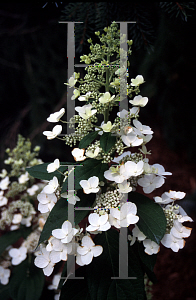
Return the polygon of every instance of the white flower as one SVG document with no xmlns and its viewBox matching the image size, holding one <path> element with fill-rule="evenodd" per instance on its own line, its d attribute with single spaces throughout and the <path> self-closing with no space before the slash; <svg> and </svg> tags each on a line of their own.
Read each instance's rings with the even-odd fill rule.
<svg viewBox="0 0 196 300">
<path fill-rule="evenodd" d="M 53 263 L 57 263 L 61 261 L 61 260 L 66 261 L 67 261 L 67 254 L 70 254 L 72 250 L 72 246 L 71 243 L 66 244 L 66 245 L 61 242 L 61 240 L 57 239 L 52 237 L 51 246 L 51 250 L 50 256 L 51 260 Z M 47 246 L 46 249 L 48 252 Z"/>
<path fill-rule="evenodd" d="M 99 231 L 106 231 L 110 229 L 111 227 L 110 223 L 108 221 L 108 215 L 107 213 L 100 216 L 99 214 L 95 213 L 91 213 L 88 217 L 88 218 L 90 225 L 85 229 L 90 232 Z"/>
<path fill-rule="evenodd" d="M 79 197 L 74 194 L 76 194 L 75 190 L 69 190 L 67 194 L 67 192 L 61 194 L 61 197 L 66 198 L 67 198 L 67 201 L 71 204 L 75 205 L 76 203 L 76 201 L 80 201 L 80 198 Z"/>
<path fill-rule="evenodd" d="M 31 222 L 33 217 L 32 215 L 26 218 L 22 218 L 21 223 L 21 224 L 27 226 L 25 227 L 30 227 L 31 226 Z"/>
<path fill-rule="evenodd" d="M 78 80 L 73 77 L 75 76 L 71 76 L 68 81 L 68 83 L 64 83 L 64 84 L 69 86 L 69 88 L 74 87 L 74 86 L 77 81 Z"/>
<path fill-rule="evenodd" d="M 7 175 L 5 178 L 0 181 L 0 189 L 2 190 L 6 190 L 8 188 L 9 182 L 10 184 L 9 178 Z"/>
<path fill-rule="evenodd" d="M 146 253 L 149 255 L 155 254 L 159 252 L 160 248 L 160 246 L 156 243 L 155 242 L 150 240 L 151 239 L 145 239 L 143 242 L 143 244 L 145 248 L 144 252 L 145 250 L 145 254 Z"/>
<path fill-rule="evenodd" d="M 117 190 L 121 193 L 128 193 L 132 191 L 132 187 L 130 187 L 130 182 L 126 182 L 126 181 L 122 183 L 119 183 L 118 185 L 118 189 Z"/>
<path fill-rule="evenodd" d="M 103 250 L 102 246 L 96 245 L 96 247 L 92 239 L 88 236 L 84 236 L 82 239 L 81 246 L 78 246 L 77 251 L 78 254 L 76 259 L 76 263 L 80 265 L 87 265 L 91 263 L 93 258 L 99 256 L 103 251 Z"/>
<path fill-rule="evenodd" d="M 142 144 L 143 143 L 143 139 L 138 137 L 137 136 L 134 132 L 129 132 L 126 134 L 121 136 L 122 141 L 123 141 L 126 146 L 138 146 Z"/>
<path fill-rule="evenodd" d="M 87 180 L 81 180 L 79 183 L 83 189 L 83 190 L 85 194 L 96 193 L 99 191 L 99 178 L 96 176 L 92 176 L 94 177 L 91 177 Z"/>
<path fill-rule="evenodd" d="M 121 118 L 127 118 L 128 115 L 128 111 L 124 109 L 123 110 L 117 113 L 117 116 Z"/>
<path fill-rule="evenodd" d="M 58 182 L 58 180 L 56 176 L 54 176 L 52 180 L 49 181 L 48 185 L 45 186 L 43 190 L 43 193 L 49 194 L 53 194 L 57 189 L 59 185 Z"/>
<path fill-rule="evenodd" d="M 174 201 L 176 200 L 183 199 L 184 198 L 186 194 L 183 192 L 178 191 L 180 192 L 178 192 L 170 190 L 169 192 L 165 192 L 166 197 L 167 196 Z"/>
<path fill-rule="evenodd" d="M 57 125 L 51 130 L 53 131 L 44 131 L 43 133 L 46 137 L 47 135 L 47 139 L 53 139 L 57 136 L 62 132 L 62 127 L 61 125 Z"/>
<path fill-rule="evenodd" d="M 21 175 L 18 179 L 18 181 L 21 185 L 22 184 L 28 181 L 29 179 L 29 175 L 27 171 L 26 173 Z"/>
<path fill-rule="evenodd" d="M 85 105 L 81 107 L 75 107 L 75 109 L 83 119 L 88 119 L 96 113 L 97 111 L 96 109 L 92 109 L 91 111 L 92 105 L 90 104 L 86 105 Z"/>
<path fill-rule="evenodd" d="M 156 174 L 156 175 L 164 177 L 166 175 L 172 175 L 172 173 L 170 172 L 165 172 L 165 168 L 163 166 L 159 164 L 153 164 L 151 167 L 151 169 L 152 173 Z"/>
<path fill-rule="evenodd" d="M 50 290 L 54 290 L 52 289 L 56 290 L 58 287 L 61 277 L 61 273 L 54 275 L 52 282 L 52 284 L 48 286 L 49 291 Z"/>
<path fill-rule="evenodd" d="M 104 176 L 107 180 L 114 181 L 117 183 L 121 183 L 125 181 L 129 177 L 127 172 L 126 167 L 123 163 L 122 165 L 119 165 L 114 167 L 110 167 L 110 169 L 104 172 Z"/>
<path fill-rule="evenodd" d="M 6 205 L 8 201 L 9 200 L 5 197 L 3 195 L 4 192 L 2 191 L 0 191 L 0 207 Z"/>
<path fill-rule="evenodd" d="M 125 151 L 124 153 L 119 156 L 114 158 L 112 161 L 118 163 L 121 161 L 119 160 L 123 160 L 121 159 L 127 156 L 131 156 L 131 152 L 129 151 Z"/>
<path fill-rule="evenodd" d="M 115 78 L 113 82 L 112 82 L 109 84 L 115 87 L 119 86 L 120 85 L 120 81 L 119 78 Z"/>
<path fill-rule="evenodd" d="M 6 169 L 2 169 L 1 173 L 0 174 L 0 178 L 5 178 L 7 174 L 7 170 Z"/>
<path fill-rule="evenodd" d="M 74 89 L 73 93 L 75 94 L 73 96 L 72 94 L 71 100 L 75 100 L 80 94 L 80 91 L 78 89 Z"/>
<path fill-rule="evenodd" d="M 33 196 L 38 189 L 39 191 L 39 186 L 35 184 L 36 185 L 34 185 L 30 188 L 27 189 L 27 193 L 31 196 Z"/>
<path fill-rule="evenodd" d="M 0 282 L 2 285 L 6 285 L 9 281 L 9 279 L 11 272 L 9 269 L 4 269 L 1 265 L 0 267 Z"/>
<path fill-rule="evenodd" d="M 59 159 L 55 159 L 53 163 L 48 164 L 47 168 L 47 172 L 50 173 L 55 171 L 60 167 L 60 163 Z"/>
<path fill-rule="evenodd" d="M 143 97 L 140 95 L 136 96 L 132 99 L 134 100 L 129 100 L 129 104 L 130 103 L 135 106 L 138 106 L 143 107 L 148 103 L 148 99 L 147 97 Z"/>
<path fill-rule="evenodd" d="M 87 92 L 86 94 L 79 97 L 78 100 L 81 101 L 88 101 L 89 97 L 90 99 L 91 92 Z"/>
<path fill-rule="evenodd" d="M 82 161 L 86 159 L 86 157 L 84 155 L 85 149 L 75 148 L 74 148 L 71 153 L 72 153 L 73 156 L 75 161 Z"/>
<path fill-rule="evenodd" d="M 97 156 L 99 153 L 100 152 L 100 148 L 99 147 L 96 147 L 95 151 L 94 149 L 94 152 L 90 150 L 85 152 L 85 155 L 88 157 L 93 158 L 97 157 Z"/>
<path fill-rule="evenodd" d="M 135 117 L 135 118 L 139 115 L 140 107 L 134 107 L 129 110 L 130 111 L 130 115 L 131 117 Z"/>
<path fill-rule="evenodd" d="M 115 95 L 111 96 L 110 92 L 105 92 L 99 99 L 99 101 L 101 104 L 105 104 L 110 102 L 114 99 Z"/>
<path fill-rule="evenodd" d="M 39 251 L 35 252 L 36 257 L 34 261 L 35 266 L 36 266 L 43 269 L 44 275 L 49 276 L 52 274 L 54 267 L 55 263 L 51 261 L 50 252 L 47 251 L 45 247 L 41 247 L 41 249 Z"/>
<path fill-rule="evenodd" d="M 19 264 L 26 259 L 27 255 L 27 248 L 25 247 L 19 247 L 21 248 L 16 249 L 18 248 L 13 248 L 9 250 L 9 254 L 12 259 L 12 265 L 17 265 Z"/>
<path fill-rule="evenodd" d="M 174 224 L 173 227 L 172 227 L 170 232 L 174 237 L 179 238 L 186 238 L 190 236 L 192 228 L 190 228 L 183 226 L 179 220 L 174 220 Z"/>
<path fill-rule="evenodd" d="M 48 122 L 50 122 L 54 123 L 59 121 L 64 114 L 65 113 L 65 109 L 63 107 L 60 111 L 50 114 L 50 115 L 47 119 Z"/>
<path fill-rule="evenodd" d="M 147 134 L 152 134 L 153 132 L 149 126 L 143 125 L 142 124 L 142 123 L 135 119 L 134 118 L 133 123 L 135 127 L 134 130 L 137 135 L 145 134 L 149 135 Z"/>
<path fill-rule="evenodd" d="M 177 238 L 171 233 L 167 234 L 165 234 L 162 240 L 161 241 L 161 242 L 165 247 L 170 248 L 175 252 L 177 252 L 184 247 L 185 243 L 184 239 L 180 238 Z"/>
<path fill-rule="evenodd" d="M 115 126 L 113 125 L 112 125 L 111 121 L 108 121 L 108 122 L 104 124 L 101 126 L 104 132 L 111 132 L 111 129 Z"/>
<path fill-rule="evenodd" d="M 17 224 L 21 222 L 22 218 L 22 214 L 18 213 L 20 214 L 14 214 L 12 221 L 12 224 Z"/>
<path fill-rule="evenodd" d="M 146 239 L 146 237 L 143 233 L 143 232 L 140 231 L 137 225 L 135 225 L 134 229 L 132 231 L 133 236 L 137 238 L 139 240 L 137 241 L 142 241 Z"/>
<path fill-rule="evenodd" d="M 43 192 L 43 191 L 37 195 L 37 198 L 39 202 L 38 206 L 38 210 L 42 213 L 45 213 L 51 211 L 57 201 L 57 198 L 55 194 L 53 193 L 48 194 Z"/>
<path fill-rule="evenodd" d="M 52 234 L 55 238 L 60 239 L 62 243 L 69 243 L 72 239 L 75 234 L 80 230 L 73 228 L 72 229 L 72 225 L 69 221 L 65 221 L 62 225 L 61 229 L 56 229 L 52 230 Z"/>
<path fill-rule="evenodd" d="M 144 79 L 142 75 L 137 75 L 135 79 L 131 79 L 131 86 L 138 86 L 143 83 L 144 83 Z"/>
<path fill-rule="evenodd" d="M 120 209 L 120 210 L 117 208 L 111 208 L 110 211 L 109 217 L 109 221 L 111 225 L 117 227 L 115 228 L 127 227 L 131 224 L 134 224 L 138 222 L 139 221 L 139 217 L 136 215 L 137 211 L 137 208 L 135 204 L 131 202 L 127 202 L 125 203 L 124 203 Z"/>
<path fill-rule="evenodd" d="M 142 179 L 141 177 L 138 181 L 138 184 L 143 187 L 143 189 L 144 193 L 148 194 L 155 190 L 155 189 L 160 187 L 164 184 L 165 180 L 164 178 L 157 176 L 153 174 L 146 174 Z"/>
<path fill-rule="evenodd" d="M 128 174 L 128 178 L 133 176 L 136 177 L 142 174 L 143 172 L 143 168 L 144 162 L 142 161 L 138 161 L 140 162 L 136 163 L 132 161 L 127 161 L 125 164 L 126 169 Z"/>
</svg>

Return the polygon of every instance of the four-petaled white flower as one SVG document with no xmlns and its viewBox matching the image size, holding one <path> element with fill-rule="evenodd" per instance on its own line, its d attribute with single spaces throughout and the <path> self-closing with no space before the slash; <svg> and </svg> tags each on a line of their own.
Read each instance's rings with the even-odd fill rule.
<svg viewBox="0 0 196 300">
<path fill-rule="evenodd" d="M 42 268 L 43 270 L 44 275 L 49 276 L 51 275 L 54 269 L 55 262 L 53 262 L 51 256 L 50 257 L 51 252 L 47 251 L 45 247 L 43 245 L 39 251 L 35 252 L 36 257 L 34 261 L 35 266 L 39 267 L 37 268 Z"/>
<path fill-rule="evenodd" d="M 111 131 L 114 126 L 115 125 L 112 125 L 111 121 L 108 121 L 108 122 L 104 124 L 101 126 L 104 132 L 111 132 Z"/>
<path fill-rule="evenodd" d="M 97 147 L 96 148 L 94 151 L 94 152 L 90 150 L 85 152 L 85 155 L 88 157 L 93 158 L 97 157 L 100 151 L 100 149 L 101 148 Z"/>
<path fill-rule="evenodd" d="M 6 285 L 9 281 L 9 279 L 11 272 L 9 269 L 4 269 L 1 265 L 0 267 L 0 282 L 2 285 Z"/>
<path fill-rule="evenodd" d="M 133 123 L 135 127 L 134 130 L 137 135 L 140 135 L 143 134 L 141 135 L 145 134 L 143 135 L 153 134 L 153 132 L 149 126 L 143 125 L 142 124 L 142 123 L 135 119 L 134 118 Z"/>
<path fill-rule="evenodd" d="M 51 239 L 50 243 L 46 246 L 46 250 L 49 251 L 50 251 L 50 257 L 53 263 L 57 263 L 61 261 L 61 260 L 66 261 L 67 261 L 67 254 L 70 254 L 72 250 L 72 246 L 71 243 L 66 244 L 66 245 L 61 242 L 62 241 L 53 237 L 49 238 Z"/>
<path fill-rule="evenodd" d="M 68 83 L 64 83 L 64 84 L 69 86 L 69 88 L 74 87 L 74 86 L 77 81 L 78 80 L 73 77 L 75 76 L 71 76 L 68 81 Z"/>
<path fill-rule="evenodd" d="M 48 184 L 44 187 L 43 192 L 43 193 L 50 194 L 54 193 L 57 189 L 59 185 L 58 180 L 56 176 L 54 176 L 52 180 L 50 180 Z"/>
<path fill-rule="evenodd" d="M 137 75 L 135 79 L 131 79 L 131 86 L 138 86 L 143 83 L 144 83 L 144 79 L 142 75 Z"/>
<path fill-rule="evenodd" d="M 139 242 L 140 241 L 144 241 L 146 238 L 146 237 L 143 232 L 142 233 L 136 224 L 134 228 L 132 231 L 133 237 L 137 238 Z"/>
<path fill-rule="evenodd" d="M 90 104 L 86 105 L 85 105 L 81 107 L 75 107 L 75 109 L 83 119 L 88 119 L 92 116 L 97 112 L 97 109 L 92 109 L 92 105 Z"/>
<path fill-rule="evenodd" d="M 105 104 L 111 102 L 115 97 L 115 95 L 111 96 L 110 92 L 106 92 L 99 98 L 99 102 L 102 104 Z"/>
<path fill-rule="evenodd" d="M 164 184 L 165 180 L 163 177 L 157 176 L 153 174 L 146 174 L 142 179 L 141 177 L 138 181 L 138 184 L 143 187 L 143 189 L 144 193 L 148 194 L 155 190 L 155 189 L 160 187 Z"/>
<path fill-rule="evenodd" d="M 111 208 L 110 211 L 109 217 L 109 221 L 111 225 L 117 227 L 115 228 L 127 227 L 131 224 L 134 224 L 138 222 L 139 221 L 139 217 L 136 215 L 137 211 L 137 208 L 135 204 L 131 202 L 126 202 L 121 206 L 120 210 L 117 208 Z"/>
<path fill-rule="evenodd" d="M 188 227 L 182 225 L 180 221 L 179 223 L 179 220 L 174 220 L 174 222 L 173 227 L 172 227 L 170 232 L 174 237 L 179 238 L 186 238 L 190 236 L 192 228 L 188 228 Z"/>
<path fill-rule="evenodd" d="M 51 130 L 53 131 L 44 131 L 43 133 L 46 137 L 47 135 L 47 139 L 53 139 L 59 135 L 62 131 L 62 127 L 61 125 L 57 125 Z"/>
<path fill-rule="evenodd" d="M 60 167 L 60 163 L 59 159 L 55 159 L 53 163 L 48 164 L 47 168 L 47 172 L 50 173 L 54 172 L 55 171 Z"/>
<path fill-rule="evenodd" d="M 69 243 L 79 230 L 75 228 L 72 228 L 72 224 L 68 221 L 65 221 L 62 225 L 61 229 L 56 229 L 52 230 L 52 234 L 55 238 L 60 239 L 62 243 Z"/>
<path fill-rule="evenodd" d="M 75 148 L 74 148 L 71 153 L 72 153 L 73 156 L 75 161 L 82 161 L 86 159 L 86 157 L 84 155 L 85 149 Z"/>
<path fill-rule="evenodd" d="M 65 109 L 63 107 L 60 111 L 50 114 L 50 115 L 47 119 L 48 122 L 50 122 L 54 123 L 59 121 L 64 114 L 65 113 Z"/>
<path fill-rule="evenodd" d="M 2 190 L 6 190 L 8 188 L 9 182 L 10 184 L 9 178 L 7 175 L 5 178 L 0 181 L 0 189 Z"/>
<path fill-rule="evenodd" d="M 106 231 L 110 229 L 111 227 L 111 226 L 108 220 L 108 215 L 107 213 L 100 216 L 99 214 L 95 213 L 91 213 L 88 217 L 88 218 L 90 225 L 85 229 L 90 232 L 99 231 Z"/>
<path fill-rule="evenodd" d="M 66 198 L 67 198 L 67 201 L 71 204 L 75 205 L 76 203 L 76 201 L 80 201 L 80 198 L 79 197 L 74 194 L 76 194 L 75 190 L 69 190 L 67 194 L 67 192 L 61 194 L 61 197 Z"/>
<path fill-rule="evenodd" d="M 159 252 L 160 248 L 160 246 L 156 243 L 155 242 L 150 240 L 151 239 L 145 239 L 144 241 L 143 239 L 143 244 L 145 248 L 144 250 L 146 254 L 147 253 L 149 255 L 155 254 Z"/>
<path fill-rule="evenodd" d="M 78 246 L 77 251 L 78 254 L 76 258 L 76 263 L 81 266 L 90 264 L 92 261 L 93 257 L 96 257 L 102 254 L 103 250 L 102 246 L 96 245 L 94 243 L 92 239 L 88 236 L 84 236 L 82 239 L 81 244 L 81 246 Z"/>
<path fill-rule="evenodd" d="M 51 211 L 57 201 L 57 197 L 56 197 L 55 193 L 51 193 L 49 194 L 45 193 L 42 191 L 41 193 L 37 195 L 37 198 L 39 202 L 38 206 L 38 210 L 42 213 L 45 213 Z"/>
<path fill-rule="evenodd" d="M 177 200 L 183 199 L 184 198 L 186 194 L 183 192 L 178 191 L 180 192 L 178 192 L 170 190 L 169 192 L 165 192 L 166 196 L 167 196 L 174 201 Z"/>
<path fill-rule="evenodd" d="M 29 180 L 29 176 L 28 172 L 25 172 L 25 174 L 23 174 L 18 178 L 18 182 L 21 184 L 22 184 L 28 181 Z"/>
<path fill-rule="evenodd" d="M 170 234 L 165 234 L 161 241 L 161 242 L 165 247 L 170 248 L 175 252 L 177 252 L 184 247 L 185 243 L 184 239 L 180 238 L 176 238 L 172 233 L 168 233 Z"/>
<path fill-rule="evenodd" d="M 80 94 L 80 91 L 78 89 L 74 89 L 73 93 L 74 93 L 71 98 L 71 100 L 75 100 Z"/>
<path fill-rule="evenodd" d="M 130 182 L 128 182 L 124 181 L 123 183 L 119 183 L 118 185 L 118 189 L 117 190 L 121 193 L 128 193 L 132 191 L 132 187 L 130 187 Z"/>
<path fill-rule="evenodd" d="M 131 146 L 133 147 L 141 145 L 143 143 L 143 139 L 141 137 L 137 137 L 137 135 L 133 132 L 129 132 L 129 130 L 127 134 L 126 132 L 126 134 L 121 136 L 122 141 L 123 141 L 126 146 Z"/>
<path fill-rule="evenodd" d="M 81 101 L 88 101 L 89 97 L 90 99 L 91 92 L 87 92 L 86 94 L 79 97 L 78 100 Z"/>
<path fill-rule="evenodd" d="M 132 99 L 134 100 L 129 100 L 129 101 L 132 105 L 137 106 L 143 107 L 148 103 L 148 99 L 147 97 L 143 97 L 140 95 L 136 96 Z"/>
<path fill-rule="evenodd" d="M 37 192 L 35 191 L 39 190 L 39 186 L 35 184 L 33 185 L 32 186 L 32 187 L 27 189 L 27 193 L 31 196 L 32 196 Z"/>
<path fill-rule="evenodd" d="M 93 193 L 97 193 L 99 190 L 100 189 L 98 185 L 99 185 L 99 178 L 96 176 L 92 176 L 94 177 L 91 177 L 87 180 L 81 180 L 79 183 L 83 189 L 84 193 L 87 194 Z"/>
<path fill-rule="evenodd" d="M 12 259 L 12 265 L 17 265 L 19 264 L 26 259 L 27 255 L 27 248 L 22 246 L 21 247 L 17 249 L 18 248 L 13 248 L 9 250 L 9 254 Z"/>
</svg>

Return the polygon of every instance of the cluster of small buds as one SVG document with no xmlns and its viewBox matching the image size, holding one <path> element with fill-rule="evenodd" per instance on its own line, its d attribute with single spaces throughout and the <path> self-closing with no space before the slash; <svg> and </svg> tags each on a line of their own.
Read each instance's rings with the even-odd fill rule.
<svg viewBox="0 0 196 300">
<path fill-rule="evenodd" d="M 170 231 L 174 224 L 174 220 L 178 219 L 177 218 L 177 214 L 176 216 L 175 210 L 177 210 L 179 206 L 177 205 L 171 205 L 167 206 L 167 208 L 163 208 L 164 213 L 167 221 L 166 232 L 166 233 L 170 233 Z"/>
<path fill-rule="evenodd" d="M 4 231 L 6 226 L 10 226 L 11 224 L 15 213 L 19 212 L 22 216 L 23 217 L 27 218 L 35 214 L 35 211 L 33 205 L 29 202 L 25 202 L 21 200 L 17 200 L 10 203 L 9 208 L 3 211 L 2 212 L 0 222 L 0 229 Z"/>
<path fill-rule="evenodd" d="M 78 125 L 74 133 L 68 134 L 64 136 L 65 144 L 66 144 L 71 147 L 74 145 L 76 145 L 77 141 L 81 141 L 83 137 L 87 135 L 94 127 L 95 126 L 91 123 L 93 122 L 95 123 L 97 122 L 97 118 L 94 114 L 90 119 L 86 120 L 81 118 L 80 116 L 76 115 L 75 114 L 74 119 L 72 117 L 71 124 L 76 123 L 78 123 Z M 74 127 L 74 124 L 73 126 L 71 125 L 70 127 Z"/>
<path fill-rule="evenodd" d="M 95 212 L 101 215 L 102 214 L 106 212 L 109 212 L 110 208 L 119 208 L 120 206 L 120 202 L 122 198 L 122 195 L 116 190 L 112 190 L 114 191 L 109 191 L 96 196 L 96 205 L 94 208 L 94 212 Z"/>
<path fill-rule="evenodd" d="M 116 151 L 118 154 L 119 155 L 123 154 L 124 150 L 124 146 L 121 139 L 119 139 L 116 143 L 115 145 L 116 149 Z"/>
</svg>

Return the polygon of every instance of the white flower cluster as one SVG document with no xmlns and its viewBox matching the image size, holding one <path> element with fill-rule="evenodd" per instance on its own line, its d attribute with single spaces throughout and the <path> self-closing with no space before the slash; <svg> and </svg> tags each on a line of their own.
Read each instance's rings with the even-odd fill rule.
<svg viewBox="0 0 196 300">
<path fill-rule="evenodd" d="M 162 239 L 161 242 L 165 247 L 170 248 L 175 252 L 177 252 L 184 247 L 185 243 L 184 239 L 190 236 L 192 229 L 182 225 L 182 223 L 188 221 L 192 222 L 193 220 L 186 213 L 181 206 L 174 205 L 174 200 L 179 200 L 185 197 L 185 193 L 181 192 L 171 191 L 163 193 L 161 197 L 154 197 L 156 203 L 159 203 L 162 207 L 165 213 L 167 221 L 167 232 Z M 127 238 L 131 241 L 130 245 L 132 246 L 135 242 L 137 240 L 141 242 L 142 241 L 145 249 L 144 251 L 149 255 L 156 254 L 160 250 L 160 246 L 156 243 L 147 238 L 139 229 L 136 224 L 135 227 L 132 231 L 132 237 L 130 234 Z M 169 203 L 173 203 L 170 206 Z"/>
<path fill-rule="evenodd" d="M 37 267 L 42 268 L 45 275 L 49 276 L 52 274 L 55 264 L 61 261 L 67 261 L 67 254 L 76 256 L 76 263 L 81 266 L 86 265 L 92 262 L 93 257 L 97 257 L 101 254 L 103 250 L 102 246 L 96 246 L 92 240 L 89 235 L 85 235 L 81 234 L 81 230 L 72 227 L 72 225 L 69 221 L 65 221 L 60 229 L 55 229 L 52 231 L 52 235 L 49 240 L 47 246 L 41 245 L 39 251 L 35 252 L 36 257 L 34 262 Z M 75 236 L 77 236 L 77 239 L 80 240 L 80 244 L 75 240 Z"/>
</svg>

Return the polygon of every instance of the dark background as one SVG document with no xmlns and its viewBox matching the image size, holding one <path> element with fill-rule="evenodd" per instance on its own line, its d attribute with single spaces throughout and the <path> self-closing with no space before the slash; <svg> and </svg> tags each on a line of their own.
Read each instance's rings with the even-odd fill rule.
<svg viewBox="0 0 196 300">
<path fill-rule="evenodd" d="M 18 3 L 8 2 L 0 5 L 0 108 L 0 167 L 3 168 L 4 152 L 7 147 L 14 148 L 19 133 L 31 139 L 33 146 L 37 145 L 41 146 L 40 156 L 44 162 L 52 161 L 57 157 L 63 161 L 68 161 L 72 158 L 68 147 L 58 140 L 49 141 L 42 134 L 44 130 L 51 130 L 54 126 L 46 120 L 50 113 L 57 111 L 62 107 L 66 107 L 67 90 L 64 84 L 67 80 L 67 29 L 65 24 L 58 24 L 59 20 L 84 21 L 82 25 L 76 25 L 76 61 L 78 64 L 80 55 L 88 53 L 88 44 L 86 40 L 90 37 L 95 40 L 94 32 L 102 29 L 113 21 L 137 21 L 136 25 L 128 25 L 129 39 L 133 39 L 132 55 L 130 59 L 130 75 L 129 80 L 139 74 L 143 75 L 146 83 L 141 86 L 141 94 L 150 98 L 147 106 L 141 110 L 141 118 L 142 123 L 151 127 L 154 132 L 154 139 L 148 144 L 152 152 L 150 163 L 162 163 L 166 170 L 172 172 L 173 176 L 167 180 L 168 184 L 156 192 L 156 196 L 170 189 L 183 191 L 187 193 L 187 197 L 183 204 L 190 216 L 195 217 L 196 163 L 195 147 L 196 129 L 195 78 L 196 66 L 195 53 L 196 15 L 194 2 L 111 2 L 78 2 L 74 3 L 66 2 L 53 2 L 35 1 L 31 3 Z M 171 299 L 178 300 L 182 299 L 191 300 L 196 299 L 196 292 L 194 287 L 196 278 L 195 269 L 195 233 L 194 228 L 192 235 L 187 241 L 186 247 L 177 254 L 168 249 L 162 249 L 159 258 L 156 271 L 159 278 L 159 284 L 154 287 L 154 300 Z M 185 289 L 179 293 L 180 279 Z M 182 266 L 177 262 L 186 260 L 190 262 Z M 191 275 L 184 279 L 184 273 Z M 191 281 L 193 285 L 187 289 Z M 171 262 L 176 259 L 176 264 Z"/>
</svg>

